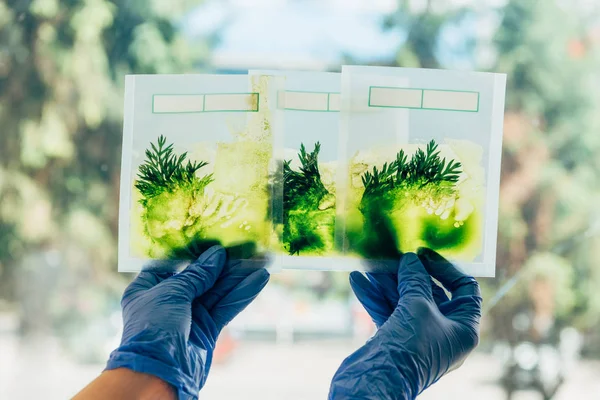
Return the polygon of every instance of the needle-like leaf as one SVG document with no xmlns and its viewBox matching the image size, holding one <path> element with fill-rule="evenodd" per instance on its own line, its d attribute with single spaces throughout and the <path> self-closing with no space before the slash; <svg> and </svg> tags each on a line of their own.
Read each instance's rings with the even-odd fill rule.
<svg viewBox="0 0 600 400">
<path fill-rule="evenodd" d="M 140 201 L 144 204 L 150 199 L 166 191 L 171 191 L 175 188 L 184 185 L 197 185 L 202 188 L 212 181 L 212 173 L 201 178 L 197 176 L 197 171 L 208 164 L 202 161 L 198 162 L 193 162 L 189 160 L 185 163 L 187 156 L 187 152 L 179 155 L 174 153 L 173 144 L 166 145 L 166 138 L 161 135 L 158 139 L 157 144 L 151 143 L 150 145 L 151 149 L 146 149 L 146 160 L 139 168 L 135 186 L 144 198 Z"/>
<path fill-rule="evenodd" d="M 394 162 L 384 164 L 381 168 L 373 167 L 372 171 L 365 172 L 361 177 L 365 190 L 362 198 L 371 198 L 388 192 L 396 188 L 423 187 L 430 184 L 455 183 L 459 180 L 462 164 L 454 160 L 448 160 L 441 158 L 437 143 L 432 139 L 427 145 L 425 150 L 419 149 L 414 153 L 409 161 L 403 149 L 398 153 Z"/>
</svg>

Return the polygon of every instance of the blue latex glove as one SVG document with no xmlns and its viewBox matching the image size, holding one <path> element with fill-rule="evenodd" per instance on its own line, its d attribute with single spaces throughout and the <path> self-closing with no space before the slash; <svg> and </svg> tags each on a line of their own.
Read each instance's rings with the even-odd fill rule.
<svg viewBox="0 0 600 400">
<path fill-rule="evenodd" d="M 139 372 L 153 375 L 169 383 L 176 388 L 180 400 L 197 398 L 199 390 L 203 387 L 212 362 L 212 355 L 218 335 L 223 328 L 256 297 L 269 280 L 269 273 L 263 268 L 248 268 L 239 266 L 239 261 L 226 262 L 226 252 L 221 246 L 213 246 L 179 274 L 144 271 L 126 288 L 122 300 L 124 327 L 121 344 L 111 355 L 107 364 L 107 369 L 126 368 Z"/>
<path fill-rule="evenodd" d="M 363 346 L 344 361 L 333 378 L 329 399 L 413 399 L 452 368 L 457 367 L 478 344 L 482 300 L 476 279 L 460 272 L 457 268 L 430 249 L 419 249 L 418 256 L 413 253 L 406 253 L 401 258 L 398 274 L 382 273 L 366 273 L 367 277 L 359 272 L 353 272 L 350 277 L 351 287 L 378 327 L 376 334 Z M 442 289 L 434 283 L 431 277 L 436 279 L 453 295 L 450 301 Z"/>
</svg>

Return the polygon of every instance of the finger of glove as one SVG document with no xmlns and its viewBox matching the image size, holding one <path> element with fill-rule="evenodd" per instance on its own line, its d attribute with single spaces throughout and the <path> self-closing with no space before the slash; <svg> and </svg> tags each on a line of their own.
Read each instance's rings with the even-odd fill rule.
<svg viewBox="0 0 600 400">
<path fill-rule="evenodd" d="M 249 305 L 259 294 L 269 281 L 270 276 L 266 269 L 261 269 L 252 273 L 230 291 L 225 297 L 215 304 L 210 312 L 213 320 L 219 331 L 225 327 L 229 322 Z"/>
<path fill-rule="evenodd" d="M 203 294 L 215 284 L 223 269 L 226 258 L 226 251 L 220 246 L 213 246 L 203 253 L 196 261 L 191 263 L 186 269 L 169 279 L 163 282 L 162 285 L 169 286 L 169 289 L 191 301 Z"/>
<path fill-rule="evenodd" d="M 190 332 L 190 341 L 197 346 L 208 351 L 214 349 L 218 335 L 218 331 L 217 327 L 208 311 L 197 298 L 192 304 L 192 324 Z"/>
<path fill-rule="evenodd" d="M 236 286 L 253 273 L 257 271 L 259 268 L 253 265 L 252 267 L 242 266 L 242 262 L 239 260 L 231 261 L 226 264 L 220 276 L 212 288 L 210 289 L 199 298 L 200 301 L 208 311 L 211 311 L 214 306 L 233 290 Z M 260 268 L 264 268 L 263 264 Z"/>
<path fill-rule="evenodd" d="M 448 318 L 459 323 L 463 328 L 467 328 L 468 332 L 477 332 L 481 318 L 482 298 L 478 295 L 472 295 L 468 296 L 460 296 L 438 306 L 440 311 L 440 312 Z"/>
<path fill-rule="evenodd" d="M 439 286 L 431 279 L 431 282 L 432 292 L 434 300 L 438 306 L 438 307 L 442 304 L 449 301 L 449 299 L 447 295 L 443 289 Z"/>
<path fill-rule="evenodd" d="M 398 288 L 397 273 L 373 273 L 367 272 L 366 275 L 369 280 L 383 295 L 386 300 L 393 310 L 397 304 L 399 299 Z"/>
<path fill-rule="evenodd" d="M 413 253 L 405 253 L 401 258 L 398 273 L 398 287 L 399 299 L 401 302 L 404 296 L 411 297 L 421 297 L 433 301 L 431 283 L 431 277 L 425 269 L 420 259 Z"/>
<path fill-rule="evenodd" d="M 457 267 L 433 250 L 426 248 L 420 248 L 418 251 L 419 256 L 423 261 L 425 268 L 429 274 L 437 280 L 452 294 L 452 298 L 463 296 L 480 296 L 479 286 L 476 280 L 471 276 L 467 275 L 460 271 Z"/>
<path fill-rule="evenodd" d="M 350 285 L 357 298 L 378 328 L 384 324 L 395 309 L 395 306 L 390 306 L 383 293 L 368 279 L 360 272 L 355 271 L 350 274 Z"/>
<path fill-rule="evenodd" d="M 126 288 L 123 295 L 123 299 L 128 298 L 132 296 L 141 291 L 147 290 L 155 286 L 166 279 L 172 276 L 174 273 L 164 272 L 159 272 L 142 271 L 138 275 Z"/>
</svg>

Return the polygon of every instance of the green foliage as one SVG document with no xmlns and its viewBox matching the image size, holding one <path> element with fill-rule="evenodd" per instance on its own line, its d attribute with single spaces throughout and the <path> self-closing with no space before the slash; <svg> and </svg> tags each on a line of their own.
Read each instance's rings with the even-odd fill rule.
<svg viewBox="0 0 600 400">
<path fill-rule="evenodd" d="M 184 42 L 176 27 L 177 19 L 196 2 L 177 0 L 166 3 L 122 0 L 36 0 L 27 2 L 0 2 L 0 37 L 4 50 L 0 55 L 0 175 L 21 177 L 17 180 L 10 179 L 0 183 L 0 201 L 8 208 L 5 196 L 16 196 L 23 201 L 10 202 L 10 210 L 4 210 L 0 218 L 0 226 L 15 226 L 14 240 L 23 246 L 9 245 L 7 249 L 28 248 L 35 249 L 44 241 L 61 242 L 70 235 L 66 222 L 74 209 L 83 210 L 110 234 L 101 241 L 112 245 L 101 249 L 111 260 L 116 256 L 117 206 L 121 140 L 122 136 L 122 91 L 125 73 L 175 73 L 189 71 L 197 53 Z M 30 234 L 24 225 L 32 210 L 43 210 L 44 214 L 36 218 L 53 220 L 52 229 L 47 229 L 43 237 Z M 4 272 L 17 267 L 21 254 L 16 251 L 0 251 L 0 263 Z M 113 270 L 113 262 L 107 262 L 100 268 L 106 272 Z M 30 186 L 35 187 L 39 195 L 27 198 Z"/>
<path fill-rule="evenodd" d="M 88 302 L 86 295 L 72 288 L 91 288 L 112 298 L 117 306 L 125 281 L 115 273 L 118 223 L 119 178 L 121 157 L 123 95 L 124 75 L 131 73 L 187 73 L 202 55 L 184 41 L 177 28 L 180 16 L 199 2 L 186 0 L 160 1 L 120 0 L 36 0 L 32 1 L 0 1 L 0 127 L 0 282 L 0 300 L 25 301 L 15 289 L 16 279 L 22 275 L 24 255 L 57 249 L 66 258 L 58 261 L 56 274 L 60 286 L 54 292 L 48 287 L 47 296 L 31 288 L 23 294 L 37 304 L 51 304 L 56 301 L 65 301 L 69 304 L 56 318 L 67 315 L 80 324 L 88 318 L 98 319 L 102 311 L 75 312 L 72 305 Z M 39 319 L 36 312 L 22 316 L 24 326 L 30 326 L 26 319 Z"/>
<path fill-rule="evenodd" d="M 433 7 L 430 0 L 419 3 L 426 7 L 422 10 L 415 10 L 414 7 L 419 7 L 418 3 L 407 1 L 399 2 L 398 8 L 385 18 L 384 28 L 401 30 L 406 33 L 406 40 L 397 52 L 395 59 L 395 64 L 402 67 L 419 68 L 444 68 L 438 57 L 439 47 L 443 30 L 446 26 L 458 22 L 469 11 L 466 7 L 449 5 L 445 5 L 441 7 Z"/>
<path fill-rule="evenodd" d="M 556 1 L 542 2 L 510 0 L 502 10 L 502 20 L 492 42 L 498 57 L 494 70 L 507 73 L 507 122 L 505 132 L 501 193 L 515 193 L 517 196 L 504 196 L 500 212 L 501 227 L 498 238 L 498 279 L 489 285 L 495 288 L 522 269 L 519 280 L 523 280 L 533 271 L 546 271 L 554 279 L 556 312 L 564 323 L 577 324 L 580 329 L 589 329 L 599 317 L 591 315 L 593 296 L 585 289 L 590 285 L 597 287 L 600 283 L 594 271 L 598 264 L 597 254 L 589 250 L 592 236 L 587 233 L 598 221 L 597 206 L 600 193 L 599 137 L 600 121 L 597 111 L 600 104 L 597 87 L 598 42 L 592 38 L 592 25 L 589 20 L 594 13 L 578 11 L 576 4 L 565 8 Z M 510 337 L 513 333 L 503 318 L 526 306 L 529 299 L 515 288 L 498 302 L 490 314 L 494 320 L 494 335 L 504 338 Z M 558 256 L 562 259 L 561 270 L 570 272 L 558 274 L 551 258 Z"/>
<path fill-rule="evenodd" d="M 185 163 L 187 152 L 182 153 L 178 157 L 173 151 L 173 144 L 166 145 L 166 138 L 161 135 L 158 139 L 157 144 L 151 143 L 151 149 L 146 149 L 146 161 L 139 167 L 138 177 L 135 186 L 143 196 L 142 204 L 147 204 L 148 199 L 152 198 L 166 191 L 171 191 L 175 188 L 182 187 L 194 186 L 203 188 L 213 180 L 211 173 L 199 179 L 196 172 L 208 164 L 202 161 L 198 162 L 193 162 L 189 160 Z"/>
<path fill-rule="evenodd" d="M 173 144 L 167 144 L 165 136 L 160 135 L 156 144 L 152 143 L 146 151 L 146 160 L 139 168 L 135 186 L 142 196 L 140 202 L 143 206 L 142 220 L 146 237 L 154 244 L 152 250 L 172 258 L 194 259 L 198 257 L 202 252 L 218 242 L 204 237 L 206 227 L 214 223 L 213 216 L 221 211 L 222 202 L 216 201 L 212 214 L 205 211 L 211 205 L 203 195 L 205 187 L 213 181 L 213 174 L 198 176 L 198 171 L 208 164 L 204 161 L 194 162 L 187 159 L 187 152 L 177 155 L 173 149 Z M 202 209 L 200 213 L 193 210 L 196 208 Z"/>
<path fill-rule="evenodd" d="M 291 160 L 283 163 L 283 241 L 290 254 L 298 254 L 303 251 L 324 251 L 331 246 L 333 233 L 334 213 L 332 196 L 322 182 L 318 164 L 318 155 L 320 151 L 320 143 L 316 142 L 313 152 L 307 153 L 305 146 L 301 144 L 299 158 L 301 165 L 298 171 L 291 169 Z M 325 238 L 322 232 L 324 226 L 327 233 Z"/>
<path fill-rule="evenodd" d="M 426 204 L 437 203 L 456 193 L 455 184 L 458 180 L 461 173 L 461 163 L 454 160 L 447 160 L 441 157 L 436 142 L 432 139 L 427 145 L 425 150 L 420 148 L 409 158 L 403 149 L 397 153 L 396 160 L 384 164 L 381 168 L 373 167 L 371 171 L 366 171 L 361 177 L 364 189 L 359 208 L 364 218 L 364 224 L 359 232 L 349 232 L 349 239 L 360 254 L 369 259 L 396 259 L 400 254 L 398 240 L 398 228 L 390 218 L 393 211 L 402 207 L 405 201 L 415 204 Z M 439 230 L 437 224 L 434 229 Z"/>
<path fill-rule="evenodd" d="M 380 170 L 375 165 L 371 171 L 365 172 L 361 178 L 365 189 L 363 197 L 376 196 L 387 193 L 395 189 L 408 188 L 423 188 L 429 185 L 453 184 L 458 181 L 461 170 L 461 163 L 454 160 L 447 161 L 440 157 L 437 144 L 432 139 L 427 145 L 426 150 L 418 149 L 409 161 L 403 149 L 398 153 L 395 162 L 385 163 Z"/>
<path fill-rule="evenodd" d="M 322 182 L 318 165 L 318 155 L 320 151 L 320 143 L 317 142 L 312 153 L 307 153 L 304 144 L 301 144 L 300 152 L 298 156 L 301 163 L 300 171 L 294 171 L 290 166 L 291 160 L 284 161 L 283 169 L 284 179 L 284 209 L 293 209 L 297 204 L 309 202 L 316 208 L 320 202 L 328 192 Z"/>
</svg>

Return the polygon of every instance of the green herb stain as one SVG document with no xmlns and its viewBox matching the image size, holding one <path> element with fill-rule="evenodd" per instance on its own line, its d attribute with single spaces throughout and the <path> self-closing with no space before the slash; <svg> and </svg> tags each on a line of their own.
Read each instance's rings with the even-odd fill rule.
<svg viewBox="0 0 600 400">
<path fill-rule="evenodd" d="M 208 164 L 204 162 L 193 162 L 187 159 L 187 152 L 179 155 L 174 152 L 172 144 L 167 145 L 165 136 L 160 136 L 156 144 L 152 143 L 150 148 L 146 150 L 146 161 L 140 166 L 135 184 L 139 197 L 138 201 L 141 206 L 139 210 L 142 232 L 150 246 L 147 253 L 152 257 L 169 257 L 189 244 L 191 238 L 202 236 L 206 226 L 197 211 L 200 203 L 205 202 L 205 189 L 213 180 L 212 174 L 200 174 L 201 170 Z"/>
<path fill-rule="evenodd" d="M 285 161 L 283 165 L 283 230 L 282 239 L 284 249 L 291 255 L 323 255 L 331 252 L 333 248 L 335 227 L 335 196 L 323 184 L 319 168 L 318 157 L 320 149 L 320 143 L 316 142 L 313 152 L 308 153 L 303 143 L 300 148 L 299 159 L 301 163 L 299 170 L 292 170 L 291 161 Z"/>
<path fill-rule="evenodd" d="M 473 206 L 473 202 L 461 193 L 458 182 L 462 172 L 462 164 L 454 160 L 448 160 L 441 157 L 436 142 L 430 141 L 424 150 L 420 148 L 410 157 L 402 150 L 397 155 L 394 161 L 385 163 L 380 167 L 375 166 L 361 174 L 363 191 L 354 193 L 360 200 L 351 202 L 347 215 L 346 239 L 349 250 L 369 259 L 395 258 L 403 252 L 414 251 L 421 246 L 430 248 L 449 256 L 457 255 L 467 259 L 473 259 L 481 250 L 481 217 L 479 208 Z"/>
<path fill-rule="evenodd" d="M 145 162 L 139 168 L 133 195 L 135 203 L 131 210 L 132 226 L 131 244 L 134 254 L 152 258 L 195 258 L 211 245 L 242 246 L 260 251 L 269 246 L 272 238 L 272 222 L 268 212 L 270 194 L 267 189 L 269 178 L 269 163 L 272 156 L 272 137 L 268 95 L 268 77 L 253 77 L 252 90 L 260 93 L 259 112 L 251 114 L 243 131 L 233 133 L 233 143 L 217 143 L 214 164 L 211 173 L 203 173 L 208 163 L 204 161 L 189 161 L 187 153 L 175 154 L 172 143 L 167 145 L 165 137 L 161 137 L 147 149 Z M 205 149 L 215 148 L 215 143 L 207 143 Z"/>
</svg>

